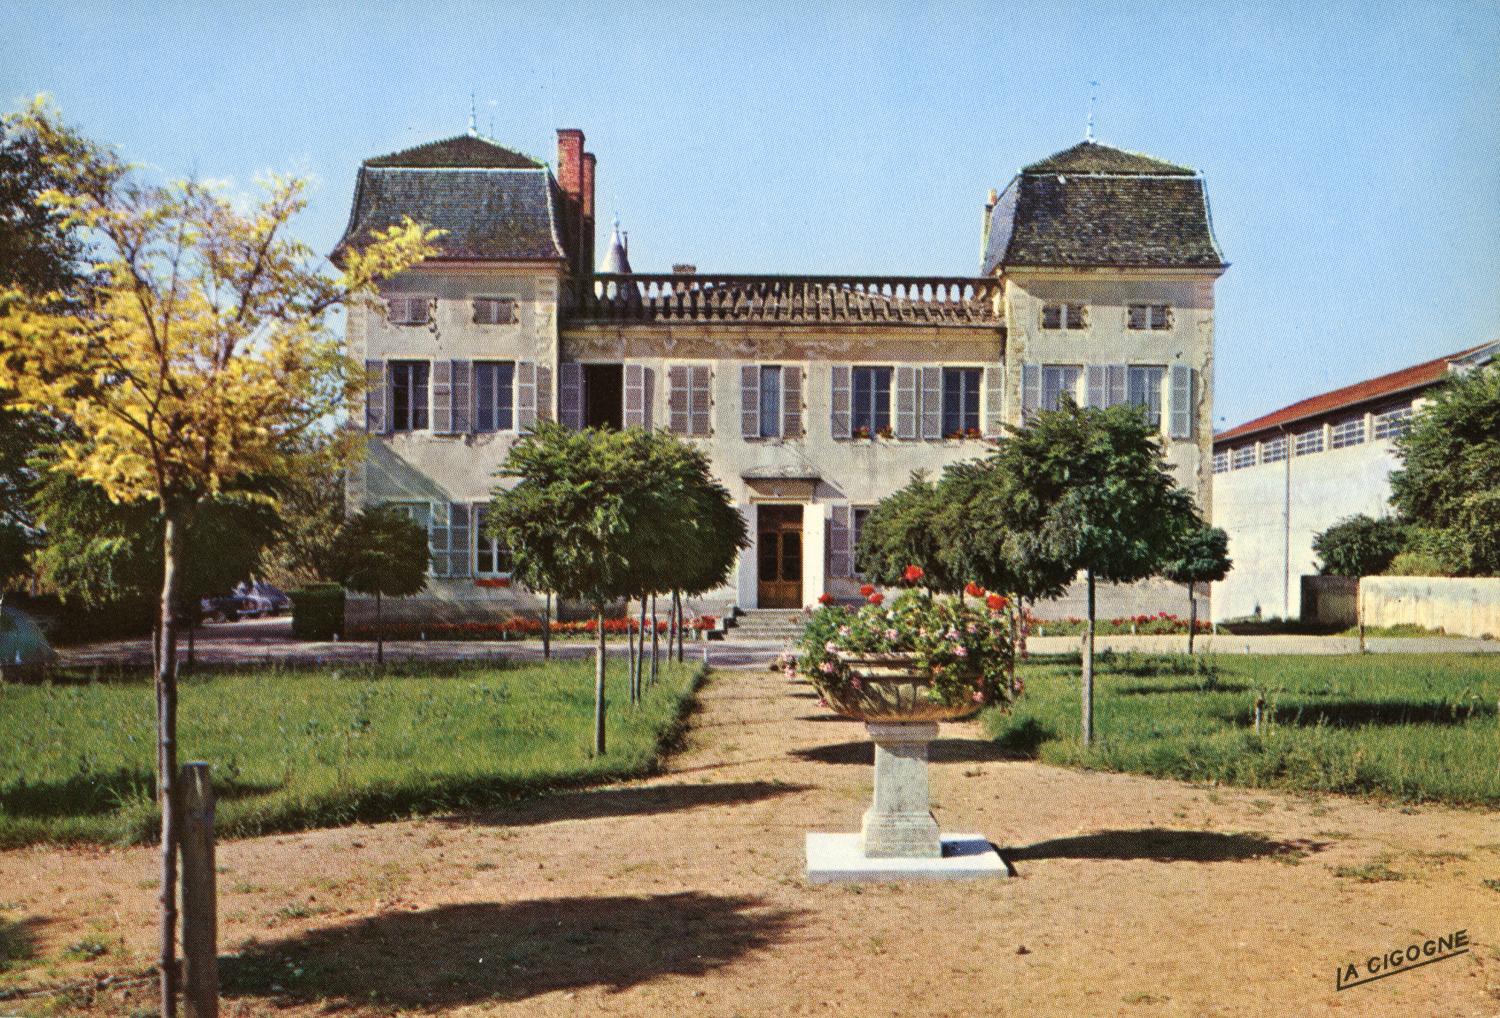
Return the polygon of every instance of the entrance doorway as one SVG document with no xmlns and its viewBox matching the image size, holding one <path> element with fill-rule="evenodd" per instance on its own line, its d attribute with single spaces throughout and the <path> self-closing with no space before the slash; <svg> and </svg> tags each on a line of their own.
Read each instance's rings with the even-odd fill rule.
<svg viewBox="0 0 1500 1018">
<path fill-rule="evenodd" d="M 803 558 L 802 527 L 803 511 L 801 505 L 759 505 L 758 510 L 758 605 L 763 608 L 798 608 L 802 606 L 802 574 Z"/>
</svg>

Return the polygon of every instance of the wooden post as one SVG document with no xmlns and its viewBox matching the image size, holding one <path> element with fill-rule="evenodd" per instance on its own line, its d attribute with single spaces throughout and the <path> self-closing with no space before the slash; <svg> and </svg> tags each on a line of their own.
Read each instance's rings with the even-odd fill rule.
<svg viewBox="0 0 1500 1018">
<path fill-rule="evenodd" d="M 1254 703 L 1254 730 L 1257 736 L 1263 735 L 1263 716 L 1265 704 L 1265 700 L 1263 695 L 1258 695 Z"/>
<path fill-rule="evenodd" d="M 658 680 L 659 668 L 659 646 L 657 600 L 657 596 L 654 592 L 651 596 L 651 617 L 650 621 L 651 629 L 651 648 L 650 685 L 654 687 Z"/>
<path fill-rule="evenodd" d="M 596 613 L 597 633 L 595 675 L 595 714 L 594 751 L 595 755 L 604 755 L 606 751 L 605 715 L 606 707 L 605 699 L 606 685 L 605 681 L 606 667 L 606 638 L 603 608 L 601 604 Z"/>
<path fill-rule="evenodd" d="M 1081 649 L 1082 657 L 1081 684 L 1082 742 L 1085 747 L 1089 746 L 1093 740 L 1094 673 L 1095 611 L 1095 580 L 1093 572 L 1090 570 L 1086 572 L 1087 582 L 1087 600 L 1088 614 L 1086 630 Z"/>
<path fill-rule="evenodd" d="M 217 1018 L 219 985 L 217 963 L 215 847 L 215 803 L 209 764 L 200 762 L 184 764 L 181 773 L 183 824 L 181 839 L 182 873 L 182 935 L 184 962 L 184 1002 L 186 1018 Z"/>
</svg>

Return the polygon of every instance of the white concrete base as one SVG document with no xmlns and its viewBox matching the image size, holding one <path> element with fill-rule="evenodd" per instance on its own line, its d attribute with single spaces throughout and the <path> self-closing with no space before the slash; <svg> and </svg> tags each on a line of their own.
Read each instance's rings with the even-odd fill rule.
<svg viewBox="0 0 1500 1018">
<path fill-rule="evenodd" d="M 871 858 L 864 855 L 860 833 L 807 833 L 806 838 L 807 873 L 810 883 L 980 879 L 1010 876 L 1007 866 L 986 838 L 979 834 L 941 835 L 942 856 L 934 858 Z"/>
</svg>

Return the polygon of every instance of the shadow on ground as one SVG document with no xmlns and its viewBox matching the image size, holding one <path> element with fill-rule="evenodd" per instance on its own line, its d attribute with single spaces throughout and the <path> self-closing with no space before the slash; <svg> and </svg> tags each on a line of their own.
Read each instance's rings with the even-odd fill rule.
<svg viewBox="0 0 1500 1018">
<path fill-rule="evenodd" d="M 1132 830 L 1109 831 L 1049 840 L 1026 846 L 1001 849 L 1002 854 L 1011 862 L 1069 858 L 1088 859 L 1144 860 L 1163 862 L 1187 861 L 1202 862 L 1241 861 L 1269 857 L 1298 857 L 1326 849 L 1332 842 L 1318 842 L 1305 839 L 1277 840 L 1250 833 L 1229 834 L 1205 831 L 1147 828 Z"/>
<path fill-rule="evenodd" d="M 1481 703 L 1461 704 L 1442 702 L 1356 701 L 1278 707 L 1274 712 L 1275 722 L 1280 725 L 1306 727 L 1324 724 L 1333 727 L 1396 726 L 1412 724 L 1435 725 L 1458 725 L 1473 720 L 1493 719 L 1496 713 L 1494 705 Z M 1249 710 L 1233 714 L 1220 715 L 1223 721 L 1243 727 L 1254 724 Z"/>
<path fill-rule="evenodd" d="M 38 934 L 41 928 L 47 924 L 47 920 L 35 917 L 27 917 L 14 921 L 0 918 L 0 974 L 19 963 L 29 961 L 36 957 Z"/>
<path fill-rule="evenodd" d="M 595 789 L 551 794 L 518 802 L 499 810 L 488 810 L 472 815 L 448 818 L 447 822 L 464 825 L 485 824 L 500 826 L 518 826 L 562 820 L 576 821 L 613 817 L 663 814 L 710 806 L 738 805 L 805 791 L 808 786 L 782 782 L 752 781 L 709 784 L 674 784 Z"/>
<path fill-rule="evenodd" d="M 784 940 L 802 913 L 766 907 L 760 898 L 683 893 L 648 897 L 600 897 L 447 905 L 415 912 L 391 912 L 246 948 L 240 955 L 220 959 L 225 997 L 280 997 L 319 1002 L 328 1008 L 376 1004 L 402 1009 L 432 1009 L 495 1001 L 517 1001 L 548 992 L 599 987 L 615 992 L 668 975 L 701 976 Z"/>
<path fill-rule="evenodd" d="M 974 739 L 939 739 L 929 743 L 929 761 L 933 763 L 964 763 L 997 761 L 1015 757 L 1015 753 L 990 740 Z M 806 761 L 826 764 L 872 766 L 874 761 L 874 744 L 866 739 L 859 741 L 845 742 L 792 751 L 789 755 Z"/>
<path fill-rule="evenodd" d="M 124 805 L 138 801 L 150 803 L 154 796 L 154 774 L 144 769 L 117 768 L 111 771 L 72 775 L 60 780 L 40 782 L 20 781 L 0 791 L 0 812 L 16 817 L 63 817 L 77 815 L 104 815 L 118 812 Z M 215 776 L 214 791 L 216 798 L 224 800 L 268 794 L 280 788 L 278 784 L 239 782 Z"/>
</svg>

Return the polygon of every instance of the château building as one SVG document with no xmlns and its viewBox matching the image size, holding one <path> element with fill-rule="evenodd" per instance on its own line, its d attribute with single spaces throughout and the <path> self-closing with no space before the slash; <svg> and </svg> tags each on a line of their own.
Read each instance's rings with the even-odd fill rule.
<svg viewBox="0 0 1500 1018">
<path fill-rule="evenodd" d="M 363 410 L 370 452 L 349 478 L 349 505 L 397 502 L 429 530 L 433 565 L 428 591 L 399 608 L 413 618 L 487 618 L 533 608 L 530 594 L 508 583 L 506 551 L 481 535 L 484 507 L 511 443 L 541 419 L 571 426 L 662 428 L 702 445 L 747 519 L 753 540 L 727 587 L 705 599 L 706 610 L 801 607 L 823 595 L 858 596 L 853 549 L 867 509 L 921 470 L 936 475 L 945 465 L 982 454 L 1004 425 L 1068 397 L 1083 405 L 1142 404 L 1159 427 L 1171 469 L 1210 512 L 1214 283 L 1226 267 L 1213 235 L 1204 181 L 1194 170 L 1087 141 L 1024 168 L 984 206 L 979 273 L 968 277 L 709 274 L 681 264 L 668 273 L 633 272 L 618 223 L 595 272 L 596 161 L 579 130 L 559 130 L 555 169 L 473 133 L 366 160 L 359 169 L 350 220 L 335 255 L 406 216 L 443 231 L 436 256 L 384 283 L 380 296 L 349 308 L 346 347 L 374 379 Z"/>
</svg>

